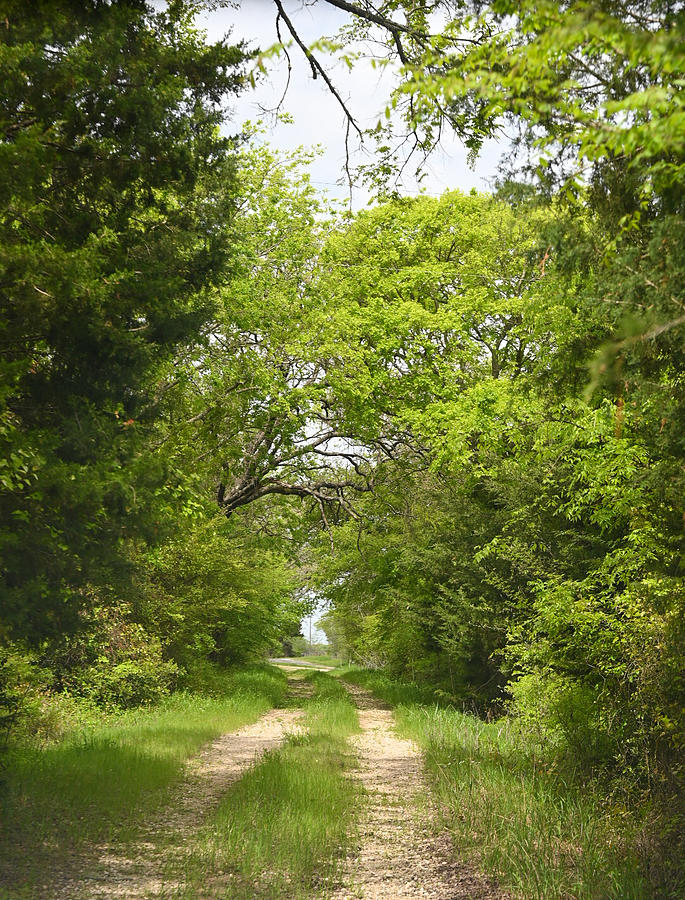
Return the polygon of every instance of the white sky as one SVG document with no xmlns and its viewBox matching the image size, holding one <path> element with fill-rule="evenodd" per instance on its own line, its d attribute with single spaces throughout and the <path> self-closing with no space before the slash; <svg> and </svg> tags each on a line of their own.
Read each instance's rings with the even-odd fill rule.
<svg viewBox="0 0 685 900">
<path fill-rule="evenodd" d="M 326 635 L 322 630 L 318 628 L 316 624 L 326 610 L 320 606 L 312 615 L 304 618 L 301 624 L 301 634 L 309 641 L 311 632 L 311 642 L 316 643 L 327 644 L 327 639 Z"/>
<path fill-rule="evenodd" d="M 344 173 L 345 149 L 344 145 L 345 123 L 344 114 L 322 80 L 313 81 L 308 63 L 299 48 L 293 45 L 289 50 L 292 61 L 291 82 L 282 109 L 293 116 L 294 124 L 264 122 L 269 125 L 264 139 L 277 148 L 284 150 L 321 145 L 324 154 L 312 164 L 312 180 L 316 187 L 344 200 L 348 199 L 348 187 L 336 185 Z M 493 141 L 486 144 L 473 170 L 467 165 L 467 150 L 455 139 L 447 138 L 425 168 L 427 174 L 421 185 L 427 193 L 438 194 L 452 188 L 485 190 L 494 173 L 502 148 Z M 362 127 L 373 126 L 383 115 L 390 89 L 391 71 L 383 75 L 368 62 L 359 62 L 351 72 L 330 57 L 317 53 L 321 63 L 329 62 L 327 68 L 337 88 Z M 206 13 L 197 23 L 206 29 L 209 40 L 218 40 L 230 31 L 232 40 L 246 39 L 254 47 L 264 50 L 276 43 L 276 8 L 271 0 L 242 0 L 239 9 L 225 8 Z M 268 62 L 268 77 L 254 90 L 248 90 L 232 104 L 235 123 L 264 118 L 259 108 L 274 108 L 282 96 L 287 80 L 286 60 L 275 58 Z M 322 1 L 308 7 L 300 0 L 285 0 L 284 8 L 307 46 L 324 35 L 332 36 L 350 17 Z M 417 166 L 409 164 L 402 186 L 403 192 L 414 194 L 420 189 L 412 173 Z M 353 207 L 357 209 L 366 205 L 369 194 L 362 188 L 356 188 L 353 197 Z M 352 163 L 369 162 L 374 145 L 370 144 L 367 153 L 355 153 Z M 285 40 L 287 29 L 282 22 L 281 33 Z M 351 146 L 356 147 L 359 141 L 353 137 Z"/>
</svg>

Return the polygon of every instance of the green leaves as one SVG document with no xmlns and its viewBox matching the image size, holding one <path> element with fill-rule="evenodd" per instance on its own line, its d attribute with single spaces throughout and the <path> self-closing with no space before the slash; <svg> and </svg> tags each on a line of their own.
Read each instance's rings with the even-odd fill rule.
<svg viewBox="0 0 685 900">
<path fill-rule="evenodd" d="M 143 4 L 25 4 L 5 2 L 0 37 L 0 76 L 4 87 L 0 105 L 0 263 L 3 297 L 0 332 L 3 361 L 0 406 L 5 456 L 0 483 L 3 565 L 3 614 L 6 626 L 31 639 L 73 625 L 80 592 L 87 581 L 110 580 L 121 563 L 119 543 L 124 534 L 140 533 L 142 502 L 153 467 L 138 462 L 156 415 L 157 375 L 179 346 L 195 343 L 214 306 L 208 290 L 222 278 L 230 248 L 226 230 L 218 225 L 232 215 L 232 143 L 219 135 L 222 96 L 239 88 L 243 55 L 238 48 L 206 46 L 190 25 L 190 7 L 178 3 L 157 14 Z"/>
</svg>

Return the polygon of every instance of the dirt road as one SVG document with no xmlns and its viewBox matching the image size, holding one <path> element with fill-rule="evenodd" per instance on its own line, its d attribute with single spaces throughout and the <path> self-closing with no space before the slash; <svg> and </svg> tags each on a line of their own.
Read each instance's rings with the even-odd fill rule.
<svg viewBox="0 0 685 900">
<path fill-rule="evenodd" d="M 350 739 L 358 764 L 348 775 L 361 781 L 366 802 L 362 810 L 358 844 L 346 859 L 339 883 L 321 887 L 315 896 L 323 900 L 462 900 L 502 900 L 506 896 L 488 879 L 456 860 L 424 777 L 421 757 L 416 745 L 396 734 L 392 712 L 360 687 L 346 685 L 358 709 L 362 733 Z M 301 732 L 301 708 L 272 710 L 258 721 L 217 739 L 190 761 L 169 805 L 143 827 L 137 840 L 129 844 L 112 844 L 90 849 L 87 855 L 65 862 L 64 872 L 50 872 L 50 880 L 35 900 L 154 900 L 183 894 L 183 884 L 168 873 L 183 871 L 178 864 L 192 839 L 229 788 L 265 751 L 278 747 L 288 735 Z M 296 708 L 311 694 L 312 686 L 295 675 L 291 678 L 290 701 Z M 218 900 L 226 895 L 219 880 L 190 893 L 197 900 Z"/>
</svg>

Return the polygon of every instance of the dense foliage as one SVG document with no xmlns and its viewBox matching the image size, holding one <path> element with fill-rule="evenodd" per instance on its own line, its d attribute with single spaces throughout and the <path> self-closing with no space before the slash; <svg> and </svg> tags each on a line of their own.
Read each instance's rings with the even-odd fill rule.
<svg viewBox="0 0 685 900">
<path fill-rule="evenodd" d="M 10 720 L 27 695 L 36 708 L 56 689 L 108 707 L 148 702 L 193 679 L 211 679 L 211 664 L 229 665 L 259 655 L 293 633 L 314 592 L 330 604 L 324 622 L 340 653 L 430 686 L 441 699 L 492 717 L 503 713 L 535 733 L 555 764 L 604 781 L 628 804 L 654 804 L 646 844 L 675 857 L 685 732 L 683 529 L 685 402 L 682 286 L 685 274 L 682 6 L 674 3 L 411 3 L 347 4 L 356 15 L 348 38 L 380 28 L 401 65 L 395 105 L 425 150 L 448 123 L 476 150 L 503 122 L 517 129 L 519 157 L 510 159 L 496 193 L 386 199 L 358 216 L 339 215 L 311 188 L 304 153 L 285 157 L 222 137 L 223 99 L 241 86 L 242 49 L 206 45 L 192 26 L 193 4 L 93 3 L 4 7 L 0 54 L 4 85 L 0 121 L 2 309 L 0 531 L 3 571 L 0 708 Z M 679 875 L 664 862 L 652 873 L 655 889 L 676 897 Z M 388 180 L 391 143 L 372 177 Z"/>
<path fill-rule="evenodd" d="M 121 560 L 121 539 L 154 528 L 154 490 L 168 478 L 163 467 L 145 453 L 145 433 L 158 414 L 157 372 L 180 345 L 197 338 L 215 303 L 208 288 L 217 281 L 229 253 L 225 232 L 216 225 L 230 217 L 234 196 L 231 142 L 216 133 L 222 116 L 218 100 L 239 87 L 242 50 L 227 46 L 206 47 L 189 28 L 189 16 L 180 3 L 156 14 L 141 3 L 93 4 L 3 4 L 0 42 L 3 90 L 0 148 L 2 172 L 2 438 L 7 460 L 2 471 L 3 626 L 11 636 L 34 639 L 73 625 L 83 584 L 109 581 Z"/>
<path fill-rule="evenodd" d="M 54 688 L 107 705 L 131 705 L 156 699 L 177 684 L 202 675 L 205 661 L 228 664 L 261 654 L 298 616 L 292 567 L 273 539 L 258 536 L 250 523 L 228 522 L 218 513 L 201 468 L 182 442 L 197 439 L 183 424 L 201 358 L 210 353 L 218 323 L 231 317 L 221 290 L 237 267 L 238 239 L 233 223 L 248 190 L 236 177 L 238 139 L 226 137 L 226 99 L 241 89 L 246 51 L 223 41 L 209 46 L 194 26 L 196 3 L 174 3 L 161 10 L 143 2 L 93 3 L 1 4 L 0 58 L 3 87 L 0 118 L 1 213 L 0 406 L 0 553 L 3 561 L 0 613 L 0 721 L 10 725 L 22 709 L 40 709 Z"/>
</svg>

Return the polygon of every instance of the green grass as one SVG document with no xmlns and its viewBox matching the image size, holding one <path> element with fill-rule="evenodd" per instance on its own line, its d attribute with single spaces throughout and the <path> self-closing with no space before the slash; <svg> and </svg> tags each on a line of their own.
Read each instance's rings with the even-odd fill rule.
<svg viewBox="0 0 685 900">
<path fill-rule="evenodd" d="M 324 666 L 337 667 L 344 665 L 344 661 L 340 658 L 332 656 L 308 655 L 309 656 L 293 657 L 295 659 L 317 664 Z"/>
<path fill-rule="evenodd" d="M 405 681 L 396 681 L 379 671 L 359 668 L 353 666 L 341 673 L 342 679 L 365 687 L 370 690 L 378 697 L 392 706 L 413 704 L 422 705 L 446 705 L 440 693 L 427 686 Z"/>
<path fill-rule="evenodd" d="M 157 707 L 128 711 L 112 722 L 73 735 L 47 748 L 15 748 L 9 757 L 0 794 L 0 886 L 1 898 L 21 897 L 16 884 L 25 883 L 25 896 L 31 896 L 31 884 L 45 875 L 55 860 L 62 860 L 87 843 L 133 837 L 140 821 L 167 800 L 168 792 L 181 773 L 184 761 L 212 738 L 254 720 L 284 697 L 287 682 L 283 674 L 269 666 L 227 674 L 223 680 L 223 696 L 177 693 Z"/>
<path fill-rule="evenodd" d="M 308 729 L 305 735 L 291 737 L 283 747 L 266 755 L 262 762 L 246 773 L 231 789 L 188 851 L 183 872 L 175 874 L 186 882 L 176 895 L 189 900 L 205 896 L 207 883 L 213 884 L 218 896 L 233 900 L 313 897 L 325 892 L 326 885 L 333 882 L 354 833 L 360 794 L 358 784 L 344 774 L 354 762 L 344 739 L 359 728 L 357 714 L 341 684 L 323 673 L 312 673 L 306 678 L 314 684 L 315 696 L 305 704 L 304 723 Z"/>
<path fill-rule="evenodd" d="M 458 853 L 471 857 L 483 871 L 493 874 L 516 896 L 538 900 L 610 900 L 634 900 L 651 896 L 630 832 L 630 818 L 608 804 L 601 794 L 555 767 L 552 760 L 545 758 L 543 750 L 506 718 L 490 724 L 430 700 L 430 692 L 415 685 L 394 682 L 379 673 L 355 671 L 344 677 L 364 685 L 395 706 L 399 730 L 422 747 L 430 774 Z"/>
</svg>

